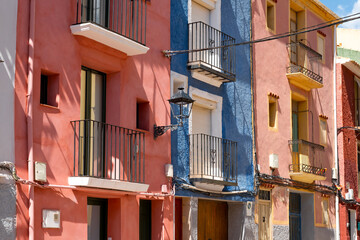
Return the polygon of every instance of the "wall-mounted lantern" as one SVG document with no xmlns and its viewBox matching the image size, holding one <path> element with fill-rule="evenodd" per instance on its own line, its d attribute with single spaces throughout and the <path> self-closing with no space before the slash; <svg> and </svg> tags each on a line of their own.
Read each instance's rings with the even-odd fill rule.
<svg viewBox="0 0 360 240">
<path fill-rule="evenodd" d="M 178 124 L 174 124 L 166 126 L 154 126 L 154 136 L 155 138 L 164 134 L 167 130 L 171 129 L 171 131 L 178 129 L 178 127 L 182 127 L 183 125 L 183 120 L 187 118 L 189 118 L 192 108 L 194 101 L 188 94 L 184 92 L 184 88 L 178 88 L 179 91 L 176 93 L 168 100 L 170 104 L 172 114 L 176 119 Z"/>
</svg>

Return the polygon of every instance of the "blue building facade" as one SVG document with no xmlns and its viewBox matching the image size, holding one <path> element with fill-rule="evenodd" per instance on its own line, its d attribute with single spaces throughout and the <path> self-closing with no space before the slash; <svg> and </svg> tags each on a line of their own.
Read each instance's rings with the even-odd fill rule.
<svg viewBox="0 0 360 240">
<path fill-rule="evenodd" d="M 250 217 L 243 207 L 248 207 L 251 211 L 254 198 L 253 130 L 252 121 L 251 45 L 244 45 L 233 47 L 222 47 L 236 43 L 251 41 L 251 1 L 235 0 L 171 0 L 171 51 L 190 49 L 190 52 L 181 53 L 171 56 L 171 69 L 172 93 L 176 92 L 178 87 L 183 87 L 195 101 L 190 118 L 185 122 L 184 127 L 172 132 L 172 162 L 174 169 L 173 183 L 176 187 L 176 211 L 175 222 L 181 221 L 178 215 L 187 216 L 190 226 L 186 227 L 176 223 L 176 235 L 178 239 L 181 234 L 184 239 L 202 239 L 196 234 L 202 234 L 201 217 L 204 208 L 199 204 L 211 204 L 207 201 L 219 201 L 227 204 L 225 209 L 228 220 L 228 229 L 237 228 L 228 232 L 228 239 L 235 239 L 246 224 L 243 220 L 229 221 L 234 218 L 240 219 Z M 248 231 L 249 237 L 257 235 L 252 231 Z M 183 229 L 196 229 L 189 232 Z M 205 48 L 211 48 L 206 50 L 196 51 Z"/>
</svg>

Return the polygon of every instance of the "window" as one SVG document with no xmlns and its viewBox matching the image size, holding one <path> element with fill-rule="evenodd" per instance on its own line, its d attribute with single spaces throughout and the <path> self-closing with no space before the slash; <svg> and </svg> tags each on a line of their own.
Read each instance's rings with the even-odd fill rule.
<svg viewBox="0 0 360 240">
<path fill-rule="evenodd" d="M 317 36 L 317 52 L 322 55 L 322 60 L 324 63 L 325 59 L 325 40 L 323 36 L 319 34 Z"/>
<path fill-rule="evenodd" d="M 322 222 L 325 226 L 326 225 L 329 223 L 329 214 L 328 210 L 329 206 L 329 198 L 325 197 L 323 197 L 321 202 L 322 210 Z"/>
<path fill-rule="evenodd" d="M 271 96 L 269 96 L 269 100 L 268 105 L 269 103 L 268 110 L 268 117 L 269 115 L 268 123 L 270 128 L 276 128 L 277 126 L 277 99 Z"/>
<path fill-rule="evenodd" d="M 269 201 L 271 200 L 271 196 L 270 191 L 266 190 L 259 190 L 259 200 L 264 200 Z"/>
<path fill-rule="evenodd" d="M 355 97 L 354 95 L 355 101 L 355 126 L 359 126 L 360 122 L 360 89 L 360 79 L 355 76 L 354 77 L 354 87 Z"/>
<path fill-rule="evenodd" d="M 358 185 L 358 196 L 360 199 L 360 141 L 358 141 L 357 144 L 357 160 L 358 168 L 357 173 L 358 171 L 357 175 Z"/>
<path fill-rule="evenodd" d="M 40 95 L 40 104 L 48 105 L 49 106 L 58 107 L 59 97 L 59 74 L 43 73 L 41 74 Z"/>
<path fill-rule="evenodd" d="M 107 238 L 107 225 L 108 201 L 107 199 L 93 198 L 88 198 L 87 201 L 87 218 L 88 236 L 88 240 L 105 239 Z"/>
<path fill-rule="evenodd" d="M 320 141 L 319 141 L 321 145 L 326 145 L 327 143 L 327 120 L 324 118 L 320 117 Z"/>
<path fill-rule="evenodd" d="M 149 102 L 144 101 L 140 100 L 137 100 L 136 111 L 136 128 L 148 131 L 149 129 L 149 113 L 150 111 Z"/>
<path fill-rule="evenodd" d="M 267 23 L 267 28 L 274 32 L 275 32 L 275 4 L 271 1 L 267 1 L 266 15 Z"/>
<path fill-rule="evenodd" d="M 82 22 L 87 22 L 87 21 L 96 23 L 97 24 L 104 27 L 108 27 L 108 12 L 107 10 L 109 5 L 109 1 L 107 0 L 83 0 L 82 3 Z"/>
<path fill-rule="evenodd" d="M 146 200 L 140 199 L 140 208 L 139 213 L 140 217 L 139 222 L 139 239 L 142 240 L 150 240 L 151 238 L 151 230 L 152 226 L 151 223 L 152 221 L 151 216 L 151 212 L 152 204 L 151 200 Z"/>
</svg>

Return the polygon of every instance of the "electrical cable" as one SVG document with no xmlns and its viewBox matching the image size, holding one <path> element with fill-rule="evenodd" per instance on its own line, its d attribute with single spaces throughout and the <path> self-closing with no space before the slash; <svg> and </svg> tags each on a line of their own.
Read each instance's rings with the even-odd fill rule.
<svg viewBox="0 0 360 240">
<path fill-rule="evenodd" d="M 358 19 L 360 19 L 360 12 L 358 13 L 357 13 L 333 20 L 322 23 L 301 29 L 298 30 L 293 32 L 287 32 L 255 40 L 248 41 L 232 44 L 206 48 L 186 50 L 164 50 L 163 52 L 165 56 L 170 57 L 179 54 L 198 52 L 208 50 L 212 50 L 231 47 L 236 46 L 246 45 L 250 44 L 259 43 L 267 41 L 275 40 L 292 36 L 301 34 L 318 30 L 336 25 L 342 24 L 351 21 Z"/>
</svg>

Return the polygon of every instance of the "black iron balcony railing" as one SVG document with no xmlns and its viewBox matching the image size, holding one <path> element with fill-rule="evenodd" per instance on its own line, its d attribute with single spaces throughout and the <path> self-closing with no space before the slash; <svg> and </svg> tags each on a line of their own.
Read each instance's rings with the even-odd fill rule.
<svg viewBox="0 0 360 240">
<path fill-rule="evenodd" d="M 235 47 L 230 45 L 235 44 L 235 38 L 232 37 L 202 22 L 195 22 L 189 24 L 189 50 L 196 50 L 189 53 L 189 66 L 193 66 L 193 64 L 200 64 L 203 68 L 215 71 L 216 75 L 218 75 L 218 78 L 224 78 L 230 81 L 235 81 Z M 218 48 L 205 50 L 195 51 L 201 49 L 213 48 L 216 47 Z"/>
<path fill-rule="evenodd" d="M 90 22 L 112 31 L 144 45 L 146 44 L 146 22 L 147 14 L 146 16 L 147 5 L 146 0 L 77 0 L 77 24 Z"/>
<path fill-rule="evenodd" d="M 237 142 L 232 141 L 208 135 L 204 134 L 189 134 L 190 146 L 190 178 L 194 179 L 211 180 L 224 183 L 224 185 L 236 185 L 237 181 Z"/>
<path fill-rule="evenodd" d="M 322 84 L 323 83 L 322 70 L 322 55 L 317 52 L 311 48 L 300 42 L 292 43 L 287 45 L 289 56 L 290 62 L 289 60 L 289 65 L 287 68 L 287 73 L 301 73 L 310 78 Z"/>
<path fill-rule="evenodd" d="M 108 124 L 91 120 L 77 120 L 71 122 L 74 132 L 74 176 L 83 176 L 140 183 L 144 183 L 145 179 L 145 133 Z"/>
<path fill-rule="evenodd" d="M 291 147 L 292 155 L 292 163 L 289 167 L 290 172 L 301 172 L 308 173 L 320 176 L 325 176 L 326 168 L 316 167 L 316 165 L 320 165 L 323 158 L 324 146 L 317 144 L 304 140 L 289 140 L 289 146 Z"/>
</svg>

